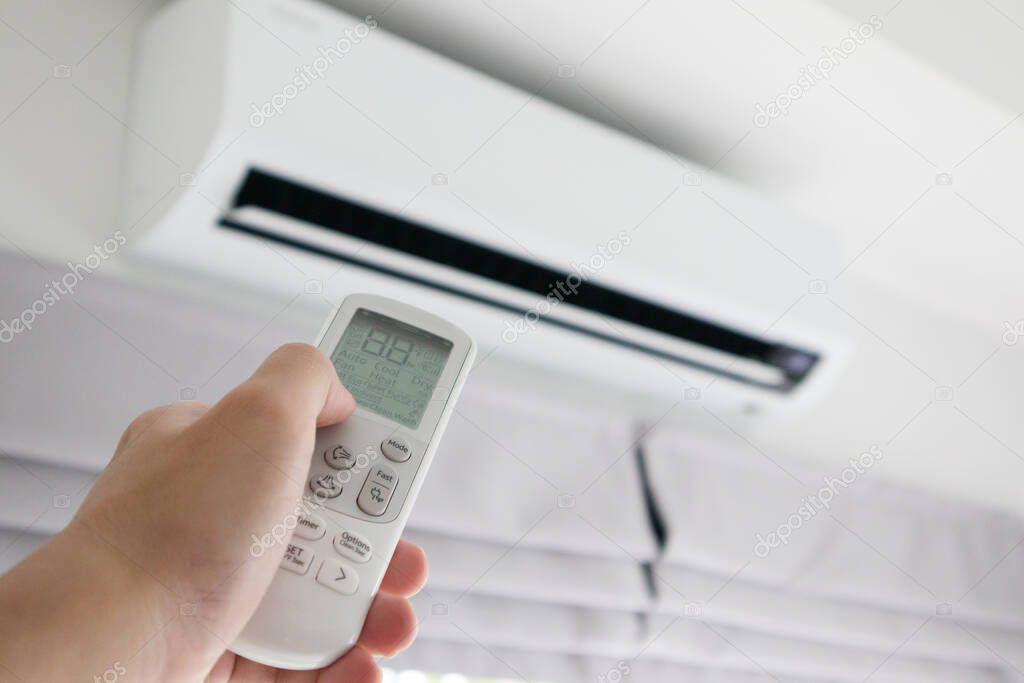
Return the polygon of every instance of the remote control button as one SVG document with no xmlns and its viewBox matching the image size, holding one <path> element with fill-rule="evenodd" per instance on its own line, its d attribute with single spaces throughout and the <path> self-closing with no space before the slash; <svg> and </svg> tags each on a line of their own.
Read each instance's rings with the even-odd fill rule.
<svg viewBox="0 0 1024 683">
<path fill-rule="evenodd" d="M 342 595 L 352 595 L 358 590 L 359 578 L 355 570 L 348 565 L 336 560 L 329 559 L 322 563 L 316 577 L 317 582 Z"/>
<path fill-rule="evenodd" d="M 353 561 L 361 563 L 369 560 L 372 553 L 372 547 L 368 539 L 361 535 L 350 531 L 343 531 L 335 537 L 334 544 L 335 550 L 344 557 Z"/>
<path fill-rule="evenodd" d="M 325 523 L 323 519 L 316 515 L 299 515 L 294 532 L 294 536 L 307 540 L 317 540 L 321 538 L 325 535 Z"/>
<path fill-rule="evenodd" d="M 391 490 L 395 489 L 398 482 L 398 475 L 394 469 L 385 465 L 377 465 L 371 472 L 366 483 L 373 483 L 381 485 Z"/>
<path fill-rule="evenodd" d="M 317 497 L 326 498 L 336 498 L 341 494 L 342 490 L 341 484 L 332 473 L 326 473 L 310 480 L 309 486 L 312 491 Z"/>
<path fill-rule="evenodd" d="M 386 457 L 391 460 L 397 462 L 405 462 L 412 456 L 412 450 L 406 441 L 400 438 L 393 437 L 384 440 L 381 444 L 381 450 Z"/>
<path fill-rule="evenodd" d="M 326 464 L 333 468 L 338 470 L 349 469 L 354 466 L 356 459 L 354 454 L 347 448 L 341 445 L 337 445 L 324 451 L 324 457 Z"/>
<path fill-rule="evenodd" d="M 380 484 L 375 482 L 371 475 L 365 482 L 357 499 L 358 507 L 367 514 L 373 516 L 379 516 L 383 515 L 392 496 L 392 490 Z"/>
<path fill-rule="evenodd" d="M 298 544 L 288 544 L 286 551 L 280 565 L 281 568 L 300 575 L 306 574 L 315 556 L 314 552 Z"/>
</svg>

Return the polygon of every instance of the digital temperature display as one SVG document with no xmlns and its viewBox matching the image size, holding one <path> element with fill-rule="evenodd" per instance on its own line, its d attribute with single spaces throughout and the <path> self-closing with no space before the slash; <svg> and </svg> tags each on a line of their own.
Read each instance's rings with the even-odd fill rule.
<svg viewBox="0 0 1024 683">
<path fill-rule="evenodd" d="M 366 309 L 361 308 L 356 311 L 333 352 L 331 359 L 342 382 L 361 406 L 410 428 L 415 428 L 419 425 L 452 349 L 452 342 L 416 327 Z"/>
</svg>

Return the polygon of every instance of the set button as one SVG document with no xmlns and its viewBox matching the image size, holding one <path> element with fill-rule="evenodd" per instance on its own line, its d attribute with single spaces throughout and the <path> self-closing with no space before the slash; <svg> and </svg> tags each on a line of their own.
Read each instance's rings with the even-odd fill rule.
<svg viewBox="0 0 1024 683">
<path fill-rule="evenodd" d="M 316 577 L 317 582 L 342 595 L 352 595 L 357 591 L 359 583 L 359 577 L 353 568 L 338 560 L 328 559 L 322 563 Z"/>
<path fill-rule="evenodd" d="M 310 480 L 309 484 L 311 490 L 317 497 L 324 498 L 336 498 L 342 493 L 342 485 L 332 473 L 326 473 Z"/>
<path fill-rule="evenodd" d="M 396 462 L 403 462 L 408 461 L 412 454 L 412 450 L 406 441 L 397 437 L 390 437 L 381 442 L 381 452 L 389 459 Z"/>
<path fill-rule="evenodd" d="M 306 574 L 315 556 L 314 552 L 307 548 L 298 544 L 290 543 L 287 547 L 279 567 L 300 575 Z"/>
<path fill-rule="evenodd" d="M 325 450 L 324 457 L 326 464 L 335 469 L 342 470 L 352 468 L 356 462 L 356 458 L 352 451 L 342 445 L 337 445 Z"/>
</svg>

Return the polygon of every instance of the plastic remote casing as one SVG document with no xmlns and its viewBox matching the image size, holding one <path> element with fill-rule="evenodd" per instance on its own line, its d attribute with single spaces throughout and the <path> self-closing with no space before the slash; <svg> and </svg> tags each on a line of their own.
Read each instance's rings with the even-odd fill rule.
<svg viewBox="0 0 1024 683">
<path fill-rule="evenodd" d="M 357 310 L 386 317 L 451 343 L 450 351 L 418 426 L 409 427 L 357 404 L 354 414 L 343 423 L 318 430 L 304 498 L 281 525 L 293 529 L 291 540 L 265 546 L 254 541 L 253 552 L 282 553 L 282 565 L 254 615 L 230 648 L 237 654 L 267 665 L 287 669 L 304 670 L 324 667 L 339 658 L 357 641 L 367 613 L 402 532 L 474 359 L 476 345 L 466 333 L 448 322 L 422 310 L 388 298 L 364 293 L 348 295 L 321 332 L 316 345 L 330 358 Z M 385 371 L 397 371 L 382 359 Z"/>
</svg>

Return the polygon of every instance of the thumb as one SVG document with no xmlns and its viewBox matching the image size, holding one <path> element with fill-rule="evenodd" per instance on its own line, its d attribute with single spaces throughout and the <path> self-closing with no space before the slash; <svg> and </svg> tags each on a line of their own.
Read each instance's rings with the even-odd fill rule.
<svg viewBox="0 0 1024 683">
<path fill-rule="evenodd" d="M 338 423 L 350 416 L 355 407 L 354 398 L 343 386 L 331 361 L 317 348 L 307 344 L 292 343 L 281 346 L 266 359 L 248 381 L 257 384 L 268 384 L 283 397 L 293 402 L 294 407 L 303 418 L 315 417 L 317 427 Z"/>
<path fill-rule="evenodd" d="M 342 385 L 330 360 L 316 348 L 310 345 L 293 343 L 281 346 L 266 359 L 250 378 L 230 392 L 202 418 L 212 421 L 259 450 L 274 452 L 281 446 L 290 451 L 289 446 L 312 439 L 316 427 L 334 424 L 347 418 L 355 408 L 355 400 Z"/>
</svg>

